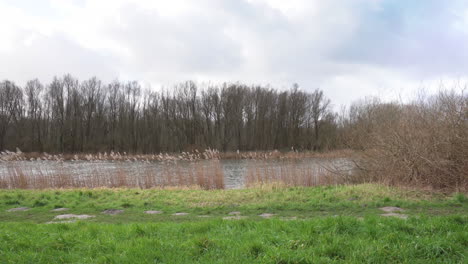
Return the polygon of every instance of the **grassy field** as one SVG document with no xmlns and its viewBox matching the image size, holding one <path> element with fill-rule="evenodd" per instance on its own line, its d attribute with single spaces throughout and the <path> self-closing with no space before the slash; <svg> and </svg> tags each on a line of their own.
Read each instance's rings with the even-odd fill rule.
<svg viewBox="0 0 468 264">
<path fill-rule="evenodd" d="M 463 194 L 445 194 L 365 184 L 353 186 L 305 187 L 286 188 L 272 185 L 242 190 L 151 190 L 129 189 L 59 190 L 0 190 L 0 263 L 467 263 L 468 251 L 468 198 Z M 87 214 L 95 217 L 73 223 L 46 224 L 60 214 Z M 400 214 L 409 218 L 383 217 L 380 208 L 386 206 L 395 206 L 405 209 Z M 106 215 L 101 212 L 107 209 L 123 209 L 123 213 L 116 215 Z M 28 211 L 7 212 L 10 208 L 29 207 Z M 160 210 L 161 214 L 144 214 L 145 210 Z M 70 208 L 63 212 L 51 212 L 52 208 Z M 265 213 L 275 214 L 269 219 L 258 216 Z M 240 219 L 223 219 L 227 217 L 235 218 L 232 212 L 238 212 Z M 189 213 L 182 216 L 172 215 L 180 212 Z"/>
</svg>

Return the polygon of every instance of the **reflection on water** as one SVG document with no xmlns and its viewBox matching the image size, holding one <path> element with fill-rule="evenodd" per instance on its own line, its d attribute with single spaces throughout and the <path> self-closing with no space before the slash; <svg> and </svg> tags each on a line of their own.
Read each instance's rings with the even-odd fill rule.
<svg viewBox="0 0 468 264">
<path fill-rule="evenodd" d="M 293 175 L 295 178 L 298 170 L 302 174 L 314 175 L 318 179 L 324 172 L 333 169 L 337 169 L 351 173 L 352 165 L 347 159 L 329 159 L 305 158 L 303 159 L 279 160 L 278 159 L 262 160 L 222 160 L 218 161 L 208 160 L 204 160 L 192 162 L 187 161 L 165 162 L 143 162 L 139 161 L 131 162 L 103 161 L 67 161 L 63 162 L 49 161 L 12 161 L 0 163 L 0 179 L 5 179 L 12 175 L 12 168 L 21 168 L 21 173 L 28 177 L 55 175 L 66 173 L 68 175 L 78 181 L 86 181 L 86 178 L 98 175 L 102 175 L 103 178 L 108 177 L 117 177 L 117 175 L 123 173 L 130 179 L 136 180 L 136 186 L 142 186 L 140 183 L 146 180 L 148 175 L 155 179 L 157 184 L 159 179 L 168 178 L 169 173 L 175 182 L 182 177 L 195 177 L 201 170 L 203 174 L 213 173 L 208 169 L 213 162 L 216 162 L 217 166 L 224 176 L 224 184 L 227 189 L 244 188 L 247 177 L 259 177 L 258 174 L 261 173 L 262 177 L 270 175 L 272 178 L 281 177 L 288 173 L 288 170 L 294 170 Z"/>
</svg>

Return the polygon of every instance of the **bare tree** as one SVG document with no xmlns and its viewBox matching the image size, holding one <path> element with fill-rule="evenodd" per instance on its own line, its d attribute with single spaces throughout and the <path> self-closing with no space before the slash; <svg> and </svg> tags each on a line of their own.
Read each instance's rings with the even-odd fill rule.
<svg viewBox="0 0 468 264">
<path fill-rule="evenodd" d="M 330 100 L 325 98 L 324 94 L 322 90 L 316 89 L 313 93 L 309 95 L 309 114 L 313 124 L 315 140 L 314 143 L 314 150 L 319 150 L 320 146 L 319 144 L 320 128 L 322 119 L 329 114 Z"/>
<path fill-rule="evenodd" d="M 18 121 L 20 117 L 21 113 L 21 109 L 23 101 L 21 89 L 12 82 L 7 80 L 0 83 L 0 149 L 4 149 L 5 145 L 5 138 L 8 130 L 13 123 Z"/>
<path fill-rule="evenodd" d="M 69 74 L 62 77 L 55 77 L 50 84 L 44 86 L 37 80 L 32 80 L 27 83 L 24 90 L 25 102 L 22 101 L 23 91 L 12 83 L 6 81 L 2 83 L 2 126 L 0 130 L 2 138 L 2 148 L 18 146 L 30 151 L 71 152 L 119 151 L 135 153 L 140 152 L 182 151 L 209 147 L 226 151 L 246 150 L 289 149 L 292 145 L 297 149 L 308 149 L 313 147 L 308 143 L 311 137 L 309 121 L 315 120 L 316 134 L 323 130 L 334 136 L 333 118 L 324 112 L 328 105 L 321 92 L 309 93 L 301 91 L 296 84 L 290 91 L 280 92 L 268 86 L 249 86 L 237 83 L 227 83 L 204 88 L 191 81 L 181 83 L 161 92 L 142 89 L 138 82 L 121 82 L 117 80 L 105 85 L 96 76 L 81 82 Z M 323 133 L 318 136 L 322 142 L 330 142 L 336 139 Z M 319 145 L 317 138 L 313 141 Z"/>
<path fill-rule="evenodd" d="M 30 137 L 30 147 L 31 151 L 34 150 L 43 151 L 43 144 L 41 127 L 43 116 L 42 117 L 43 109 L 42 98 L 44 90 L 44 86 L 40 83 L 38 79 L 34 79 L 27 82 L 25 89 L 26 96 L 28 105 L 28 116 L 30 123 L 31 134 Z"/>
</svg>

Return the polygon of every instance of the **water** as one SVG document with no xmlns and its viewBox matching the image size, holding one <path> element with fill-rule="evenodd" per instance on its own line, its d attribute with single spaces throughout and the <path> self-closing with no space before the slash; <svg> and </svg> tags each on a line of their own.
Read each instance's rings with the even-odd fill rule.
<svg viewBox="0 0 468 264">
<path fill-rule="evenodd" d="M 87 177 L 99 175 L 103 178 L 110 178 L 115 177 L 120 173 L 124 173 L 126 177 L 137 181 L 137 185 L 145 180 L 145 175 L 150 175 L 155 178 L 161 180 L 168 174 L 175 178 L 180 177 L 179 175 L 194 175 L 202 171 L 206 174 L 222 171 L 224 178 L 225 187 L 228 189 L 237 189 L 245 187 L 246 177 L 250 175 L 260 174 L 265 175 L 282 175 L 286 173 L 290 173 L 292 170 L 297 171 L 318 177 L 331 169 L 338 169 L 351 172 L 352 167 L 349 161 L 341 158 L 334 159 L 303 158 L 305 159 L 279 160 L 275 159 L 263 160 L 222 160 L 218 161 L 208 160 L 203 160 L 194 162 L 184 161 L 171 162 L 115 161 L 67 161 L 63 162 L 51 161 L 16 161 L 0 162 L 0 179 L 5 179 L 11 175 L 12 168 L 20 168 L 22 173 L 28 177 L 43 176 L 51 176 L 65 173 L 76 180 L 86 181 Z"/>
</svg>

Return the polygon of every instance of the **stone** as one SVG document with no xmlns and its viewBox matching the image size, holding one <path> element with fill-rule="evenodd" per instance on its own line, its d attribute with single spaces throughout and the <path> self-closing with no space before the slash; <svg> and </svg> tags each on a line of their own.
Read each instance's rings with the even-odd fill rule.
<svg viewBox="0 0 468 264">
<path fill-rule="evenodd" d="M 64 214 L 62 215 L 58 215 L 53 218 L 56 219 L 60 219 L 58 220 L 67 219 L 86 219 L 96 217 L 92 215 L 85 215 L 87 214 L 82 215 L 68 214 Z"/>
<path fill-rule="evenodd" d="M 124 212 L 124 210 L 116 209 L 108 209 L 106 210 L 105 210 L 101 213 L 111 215 L 116 215 Z"/>
<path fill-rule="evenodd" d="M 260 217 L 265 218 L 270 218 L 274 216 L 275 216 L 275 214 L 269 213 L 263 213 L 259 215 Z"/>
<path fill-rule="evenodd" d="M 31 208 L 24 207 L 21 207 L 17 208 L 12 208 L 6 211 L 10 212 L 25 211 L 31 210 L 29 209 Z"/>
<path fill-rule="evenodd" d="M 224 220 L 239 220 L 247 218 L 247 216 L 243 216 L 235 215 L 233 216 L 229 216 L 221 218 Z"/>
<path fill-rule="evenodd" d="M 281 217 L 280 219 L 284 221 L 290 221 L 297 220 L 297 217 L 295 216 L 291 216 L 293 217 Z"/>
<path fill-rule="evenodd" d="M 381 216 L 388 217 L 395 217 L 403 219 L 407 219 L 408 217 L 408 216 L 404 214 L 392 213 L 387 213 L 385 214 L 381 214 Z"/>
<path fill-rule="evenodd" d="M 159 214 L 164 213 L 162 211 L 150 210 L 149 211 L 145 211 L 146 214 Z"/>
<path fill-rule="evenodd" d="M 68 220 L 66 221 L 50 221 L 45 223 L 48 224 L 55 224 L 70 223 L 74 223 L 77 221 L 73 220 Z"/>
<path fill-rule="evenodd" d="M 404 209 L 397 207 L 381 207 L 383 208 L 378 208 L 381 210 L 388 213 L 395 212 L 405 211 L 404 210 Z"/>
<path fill-rule="evenodd" d="M 66 211 L 70 209 L 68 208 L 54 208 L 56 209 L 52 209 L 51 212 L 57 212 Z"/>
<path fill-rule="evenodd" d="M 241 212 L 237 211 L 233 211 L 235 212 L 230 212 L 229 215 L 241 215 Z"/>
<path fill-rule="evenodd" d="M 189 213 L 182 212 L 178 212 L 173 214 L 175 216 L 185 216 L 189 214 Z"/>
</svg>

